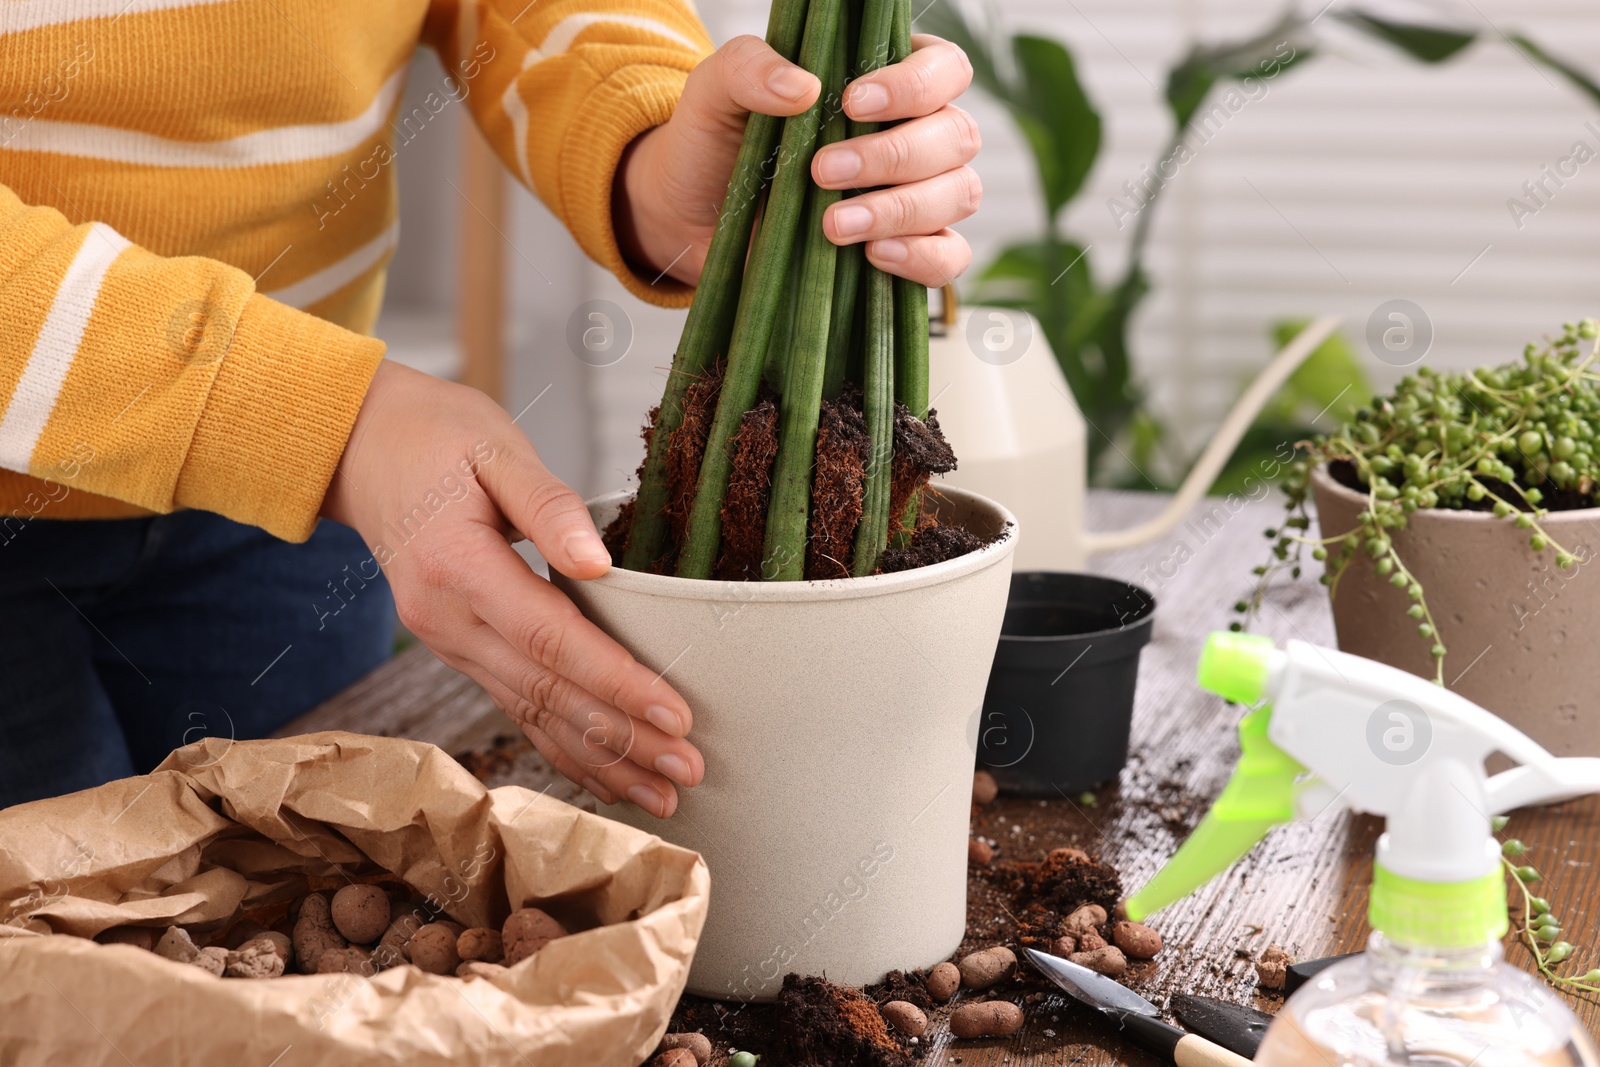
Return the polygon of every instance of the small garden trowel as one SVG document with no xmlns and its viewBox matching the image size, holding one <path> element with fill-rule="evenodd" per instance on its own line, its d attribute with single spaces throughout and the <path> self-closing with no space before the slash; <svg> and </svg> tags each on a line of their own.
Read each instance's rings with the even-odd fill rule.
<svg viewBox="0 0 1600 1067">
<path fill-rule="evenodd" d="M 1171 996 L 1169 1006 L 1178 1019 L 1190 1030 L 1241 1056 L 1253 1060 L 1269 1026 L 1273 1023 L 1275 1016 L 1254 1008 L 1209 997 L 1178 993 Z"/>
<path fill-rule="evenodd" d="M 1204 1037 L 1184 1031 L 1161 1020 L 1154 1004 L 1126 987 L 1081 965 L 1027 947 L 1022 952 L 1032 965 L 1070 996 L 1116 1022 L 1130 1040 L 1182 1067 L 1248 1067 L 1250 1060 Z"/>
</svg>

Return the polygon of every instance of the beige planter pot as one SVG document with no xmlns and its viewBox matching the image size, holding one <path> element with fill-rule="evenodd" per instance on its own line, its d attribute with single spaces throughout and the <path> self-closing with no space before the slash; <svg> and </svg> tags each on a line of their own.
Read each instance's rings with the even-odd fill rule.
<svg viewBox="0 0 1600 1067">
<path fill-rule="evenodd" d="M 693 581 L 616 569 L 597 581 L 556 581 L 588 616 L 648 666 L 664 672 L 695 712 L 693 740 L 706 757 L 704 784 L 684 792 L 676 815 L 661 821 L 625 804 L 601 812 L 702 853 L 713 875 L 710 910 L 687 986 L 692 993 L 729 1000 L 770 999 L 786 973 L 820 974 L 851 985 L 878 981 L 890 970 L 931 966 L 956 950 L 966 923 L 966 846 L 978 721 L 1002 622 L 1017 532 L 1006 509 L 966 491 L 941 489 L 940 519 L 1003 538 L 979 552 L 923 569 L 859 579 L 788 584 Z M 626 495 L 618 492 L 590 503 L 597 523 L 607 524 Z"/>
<path fill-rule="evenodd" d="M 1447 686 L 1526 732 L 1558 756 L 1600 756 L 1600 693 L 1591 674 L 1600 646 L 1600 571 L 1594 562 L 1563 571 L 1555 566 L 1554 551 L 1534 552 L 1528 544 L 1528 532 L 1486 513 L 1433 509 L 1412 513 L 1405 529 L 1390 532 L 1398 554 L 1425 589 L 1429 606 L 1448 651 L 1444 675 Z M 1370 558 L 1361 554 L 1341 579 L 1332 603 L 1339 648 L 1430 678 L 1434 671 L 1429 642 L 1417 636 L 1417 622 L 1407 617 L 1408 597 L 1375 572 Z M 1353 529 L 1367 498 L 1337 483 L 1321 467 L 1312 474 L 1313 495 L 1324 537 Z M 1591 559 L 1600 544 L 1600 509 L 1551 513 L 1542 523 L 1554 539 L 1581 557 Z"/>
</svg>

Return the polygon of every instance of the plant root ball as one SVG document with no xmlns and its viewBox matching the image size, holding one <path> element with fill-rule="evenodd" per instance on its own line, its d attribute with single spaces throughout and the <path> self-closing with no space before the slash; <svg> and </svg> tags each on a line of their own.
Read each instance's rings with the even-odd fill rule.
<svg viewBox="0 0 1600 1067">
<path fill-rule="evenodd" d="M 980 805 L 986 805 L 994 801 L 998 794 L 998 786 L 992 775 L 987 771 L 979 769 L 975 772 L 972 789 L 972 801 Z"/>
<path fill-rule="evenodd" d="M 687 1050 L 692 1054 L 695 1063 L 702 1067 L 710 1060 L 713 1052 L 711 1041 L 703 1034 L 696 1032 L 667 1033 L 662 1039 L 658 1051 L 662 1053 L 674 1050 Z"/>
<path fill-rule="evenodd" d="M 988 866 L 993 860 L 993 848 L 981 838 L 971 837 L 968 843 L 968 862 L 973 865 L 980 866 Z"/>
<path fill-rule="evenodd" d="M 926 987 L 933 1000 L 939 1003 L 949 1002 L 961 985 L 961 973 L 954 963 L 942 962 L 933 967 L 926 980 Z"/>
<path fill-rule="evenodd" d="M 483 928 L 472 928 L 463 932 L 458 939 L 457 948 L 458 954 L 463 961 L 480 961 L 500 964 L 504 958 L 502 936 L 499 932 Z"/>
<path fill-rule="evenodd" d="M 284 973 L 289 955 L 288 939 L 276 934 L 269 934 L 246 942 L 235 950 L 228 952 L 225 962 L 224 976 L 232 978 L 263 979 L 280 977 Z"/>
<path fill-rule="evenodd" d="M 651 1067 L 697 1067 L 698 1063 L 694 1055 L 690 1050 L 682 1048 L 664 1050 L 651 1061 Z"/>
<path fill-rule="evenodd" d="M 1265 950 L 1255 964 L 1259 984 L 1267 989 L 1281 990 L 1285 988 L 1287 967 L 1294 961 L 1280 945 L 1272 944 Z"/>
<path fill-rule="evenodd" d="M 962 959 L 958 965 L 961 985 L 969 989 L 980 990 L 992 987 L 1011 975 L 1016 966 L 1016 956 L 1010 949 L 1003 946 L 996 946 L 970 954 Z"/>
<path fill-rule="evenodd" d="M 411 938 L 407 948 L 411 962 L 425 972 L 442 975 L 453 975 L 462 962 L 457 951 L 458 934 L 443 923 L 436 922 L 425 925 Z"/>
<path fill-rule="evenodd" d="M 927 1015 L 915 1005 L 905 1001 L 890 1001 L 882 1006 L 880 1010 L 885 1020 L 896 1030 L 909 1037 L 919 1037 L 926 1031 L 928 1023 Z"/>
<path fill-rule="evenodd" d="M 110 928 L 95 936 L 95 941 L 104 944 L 126 944 L 149 951 L 154 950 L 160 935 L 157 930 L 147 927 L 126 926 Z"/>
<path fill-rule="evenodd" d="M 1123 920 L 1116 923 L 1113 929 L 1113 942 L 1129 957 L 1135 959 L 1151 959 L 1162 950 L 1163 944 L 1160 933 L 1142 924 Z"/>
<path fill-rule="evenodd" d="M 348 944 L 333 926 L 329 899 L 324 893 L 312 893 L 301 902 L 292 940 L 297 964 L 302 973 L 318 973 L 318 961 L 322 952 L 346 948 Z"/>
<path fill-rule="evenodd" d="M 559 922 L 538 908 L 523 908 L 511 914 L 502 926 L 502 938 L 505 963 L 512 966 L 533 955 L 551 941 L 565 936 L 569 933 Z"/>
<path fill-rule="evenodd" d="M 369 977 L 377 972 L 369 952 L 357 946 L 351 946 L 341 949 L 324 950 L 319 956 L 316 974 L 345 973 L 357 974 Z"/>
<path fill-rule="evenodd" d="M 1122 951 L 1113 945 L 1106 945 L 1093 951 L 1080 951 L 1072 954 L 1069 958 L 1070 962 L 1078 964 L 1105 976 L 1113 978 L 1121 977 L 1127 970 L 1127 961 Z"/>
<path fill-rule="evenodd" d="M 957 1038 L 1002 1037 L 1016 1033 L 1023 1025 L 1024 1017 L 1022 1009 L 1017 1005 L 1003 1000 L 963 1004 L 951 1014 L 949 1022 L 951 1034 Z"/>
<path fill-rule="evenodd" d="M 390 899 L 383 889 L 375 885 L 354 884 L 343 887 L 333 896 L 330 908 L 332 922 L 339 933 L 351 943 L 370 945 L 382 936 L 390 922 Z"/>
</svg>

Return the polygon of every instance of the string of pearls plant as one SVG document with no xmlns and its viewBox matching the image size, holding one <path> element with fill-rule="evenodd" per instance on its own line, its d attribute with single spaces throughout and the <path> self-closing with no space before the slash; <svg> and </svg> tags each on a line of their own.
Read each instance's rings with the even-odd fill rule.
<svg viewBox="0 0 1600 1067">
<path fill-rule="evenodd" d="M 1513 837 L 1502 844 L 1502 864 L 1519 892 L 1510 906 L 1516 940 L 1527 948 L 1539 972 L 1552 986 L 1593 1003 L 1600 1003 L 1594 998 L 1600 991 L 1600 966 L 1576 976 L 1558 974 L 1556 969 L 1567 963 L 1579 950 L 1562 936 L 1564 932 L 1562 921 L 1552 910 L 1549 901 L 1530 892 L 1529 886 L 1543 880 L 1537 868 L 1517 863 L 1526 856 L 1529 847 Z M 1505 829 L 1508 817 L 1498 816 L 1492 821 L 1497 834 Z"/>
<path fill-rule="evenodd" d="M 1285 567 L 1299 578 L 1305 549 L 1326 568 L 1321 580 L 1335 596 L 1340 578 L 1361 553 L 1369 557 L 1376 572 L 1407 594 L 1419 637 L 1430 643 L 1437 683 L 1442 684 L 1446 652 L 1423 588 L 1394 547 L 1391 533 L 1406 527 L 1409 514 L 1424 508 L 1488 511 L 1523 528 L 1534 551 L 1554 551 L 1557 567 L 1569 569 L 1582 560 L 1551 537 L 1540 522 L 1553 508 L 1592 507 L 1600 480 L 1600 323 L 1591 318 L 1565 325 L 1558 337 L 1527 346 L 1520 362 L 1459 373 L 1421 368 L 1336 431 L 1299 444 L 1301 457 L 1288 466 L 1282 485 L 1289 515 L 1280 527 L 1264 531 L 1273 546 L 1269 562 L 1253 570 L 1257 579 L 1252 596 L 1234 606 L 1245 619 L 1231 624 L 1238 631 L 1260 610 L 1269 581 Z M 1368 498 L 1353 530 L 1312 538 L 1307 507 L 1311 470 L 1323 463 Z"/>
</svg>

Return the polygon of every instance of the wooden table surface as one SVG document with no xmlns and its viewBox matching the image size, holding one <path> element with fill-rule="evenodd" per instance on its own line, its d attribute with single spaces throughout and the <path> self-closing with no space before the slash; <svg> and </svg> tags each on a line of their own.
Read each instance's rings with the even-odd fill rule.
<svg viewBox="0 0 1600 1067">
<path fill-rule="evenodd" d="M 973 831 L 1001 841 L 1012 858 L 1041 858 L 1052 847 L 1079 845 L 1120 869 L 1128 890 L 1141 885 L 1170 855 L 1223 786 L 1237 757 L 1236 710 L 1197 690 L 1192 675 L 1205 634 L 1232 620 L 1231 605 L 1249 590 L 1251 567 L 1265 560 L 1268 544 L 1260 532 L 1282 516 L 1275 500 L 1230 509 L 1214 499 L 1201 505 L 1227 518 L 1220 525 L 1186 523 L 1153 545 L 1096 558 L 1093 569 L 1143 585 L 1158 601 L 1153 639 L 1142 654 L 1130 762 L 1116 783 L 1098 791 L 1093 805 L 1003 797 L 983 810 Z M 1250 958 L 1274 942 L 1302 960 L 1360 949 L 1369 931 L 1364 920 L 1377 820 L 1330 813 L 1310 823 L 1277 828 L 1253 854 L 1188 899 L 1161 912 L 1150 921 L 1165 936 L 1166 949 L 1152 962 L 1131 969 L 1128 983 L 1160 1006 L 1177 991 L 1210 995 L 1275 1011 L 1277 1000 L 1259 994 Z M 474 683 L 440 665 L 422 648 L 413 648 L 284 730 L 285 734 L 340 728 L 434 742 L 453 754 L 487 744 L 496 735 L 516 730 Z M 1540 888 L 1563 919 L 1565 938 L 1579 947 L 1573 975 L 1600 965 L 1600 797 L 1515 814 L 1505 834 L 1527 842 L 1527 861 L 1546 876 Z M 1008 1040 L 951 1042 L 941 1026 L 924 1061 L 928 1065 L 1154 1064 L 1159 1061 L 1126 1043 L 1090 1013 L 1055 999 L 1030 1007 L 1025 1029 Z M 1334 645 L 1331 614 L 1322 588 L 1311 575 L 1276 585 L 1255 628 L 1280 641 L 1292 637 Z M 1088 513 L 1091 528 L 1123 528 L 1158 511 L 1166 498 L 1153 494 L 1091 492 Z M 1592 1033 L 1600 1032 L 1600 1009 L 1595 1003 L 1568 998 Z M 576 800 L 579 794 L 551 771 L 552 795 Z M 1525 968 L 1532 963 L 1522 946 L 1508 945 L 1508 959 Z M 1036 833 L 1012 834 L 1024 808 Z"/>
</svg>

